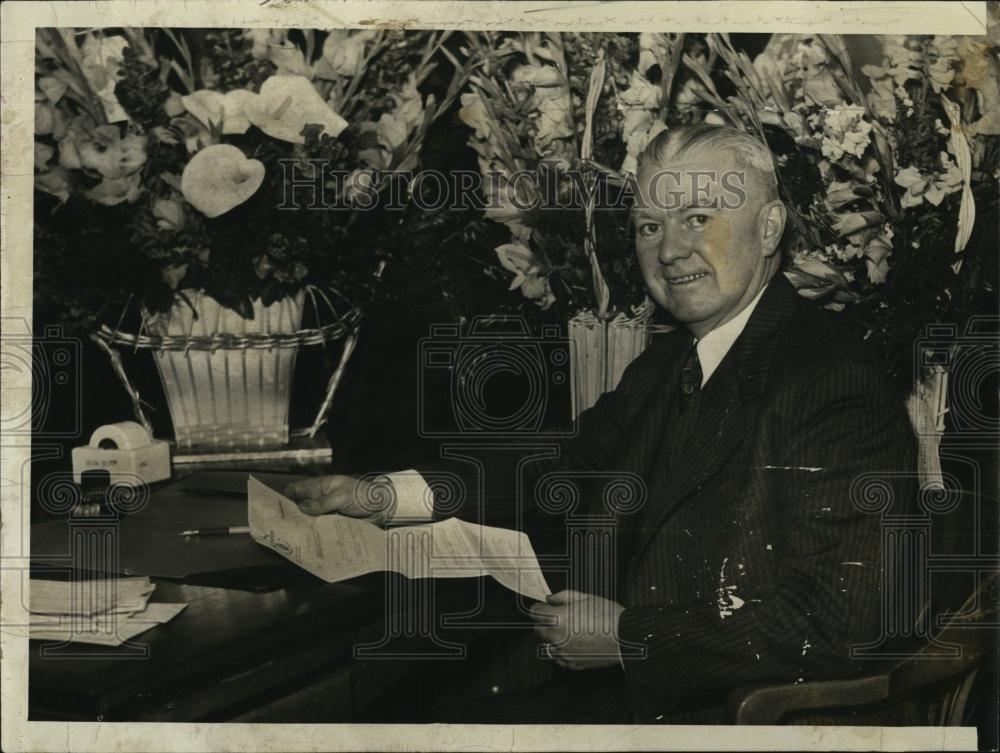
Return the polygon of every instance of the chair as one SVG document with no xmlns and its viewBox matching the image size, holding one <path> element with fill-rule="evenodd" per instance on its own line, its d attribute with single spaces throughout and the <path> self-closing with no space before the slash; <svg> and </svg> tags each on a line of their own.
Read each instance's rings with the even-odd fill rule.
<svg viewBox="0 0 1000 753">
<path fill-rule="evenodd" d="M 861 678 L 800 683 L 745 686 L 732 691 L 727 703 L 727 715 L 730 722 L 736 724 L 778 724 L 792 713 L 871 706 L 923 693 L 929 698 L 926 709 L 927 725 L 956 726 L 963 724 L 976 677 L 995 647 L 999 573 L 992 573 L 966 600 L 960 609 L 951 615 L 943 628 L 927 643 L 883 673 Z M 940 644 L 957 645 L 960 649 L 955 657 L 942 658 L 940 654 Z"/>
</svg>

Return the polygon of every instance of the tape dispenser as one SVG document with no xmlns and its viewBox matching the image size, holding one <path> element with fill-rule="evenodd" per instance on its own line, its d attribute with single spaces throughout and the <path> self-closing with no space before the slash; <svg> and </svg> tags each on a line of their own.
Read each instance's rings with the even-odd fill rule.
<svg viewBox="0 0 1000 753">
<path fill-rule="evenodd" d="M 77 447 L 72 450 L 73 482 L 82 484 L 82 473 L 89 471 L 107 471 L 111 476 L 113 483 L 131 486 L 153 483 L 170 477 L 170 461 L 169 442 L 162 440 L 155 440 L 145 427 L 134 421 L 125 421 L 102 426 L 94 431 L 87 446 Z"/>
</svg>

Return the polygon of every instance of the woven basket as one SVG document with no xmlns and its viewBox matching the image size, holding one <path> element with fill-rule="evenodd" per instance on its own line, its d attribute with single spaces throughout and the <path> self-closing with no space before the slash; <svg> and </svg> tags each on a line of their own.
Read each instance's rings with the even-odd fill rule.
<svg viewBox="0 0 1000 753">
<path fill-rule="evenodd" d="M 108 353 L 117 374 L 131 397 L 137 420 L 152 431 L 137 391 L 128 379 L 115 346 L 149 350 L 154 358 L 165 392 L 178 449 L 224 449 L 269 448 L 285 446 L 292 435 L 314 436 L 323 423 L 356 341 L 360 315 L 356 308 L 341 316 L 330 306 L 337 321 L 315 329 L 301 329 L 306 291 L 264 307 L 260 300 L 253 302 L 254 319 L 245 319 L 201 291 L 186 291 L 165 314 L 144 317 L 143 333 L 133 335 L 104 325 L 92 338 Z M 311 427 L 295 430 L 288 427 L 292 378 L 298 350 L 303 346 L 324 344 L 343 338 L 345 342 L 339 365 L 328 382 L 325 398 Z"/>
<path fill-rule="evenodd" d="M 572 368 L 573 382 L 572 401 L 573 419 L 594 405 L 602 394 L 614 390 L 618 384 L 625 369 L 648 345 L 651 334 L 650 321 L 654 311 L 653 304 L 648 300 L 631 318 L 621 314 L 611 319 L 603 319 L 588 311 L 579 313 L 569 320 L 568 332 L 573 351 Z"/>
</svg>

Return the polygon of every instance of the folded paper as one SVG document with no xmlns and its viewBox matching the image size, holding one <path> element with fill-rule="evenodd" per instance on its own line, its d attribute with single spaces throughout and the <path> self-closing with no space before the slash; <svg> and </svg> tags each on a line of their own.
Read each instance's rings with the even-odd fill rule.
<svg viewBox="0 0 1000 753">
<path fill-rule="evenodd" d="M 384 530 L 369 522 L 335 514 L 312 516 L 302 513 L 296 504 L 251 476 L 248 482 L 248 514 L 252 539 L 275 551 L 309 572 L 329 582 L 337 582 L 373 572 L 392 570 L 409 578 L 490 576 L 509 589 L 535 600 L 543 601 L 550 592 L 527 535 L 517 531 L 473 524 L 453 518 L 427 525 L 410 526 Z"/>
</svg>

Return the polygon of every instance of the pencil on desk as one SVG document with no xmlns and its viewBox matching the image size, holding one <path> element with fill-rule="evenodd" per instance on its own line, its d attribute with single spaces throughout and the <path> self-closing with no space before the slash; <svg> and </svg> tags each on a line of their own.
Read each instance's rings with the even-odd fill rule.
<svg viewBox="0 0 1000 753">
<path fill-rule="evenodd" d="M 210 527 L 183 531 L 177 535 L 181 536 L 220 536 L 244 534 L 250 533 L 250 526 L 231 526 L 227 527 Z"/>
</svg>

